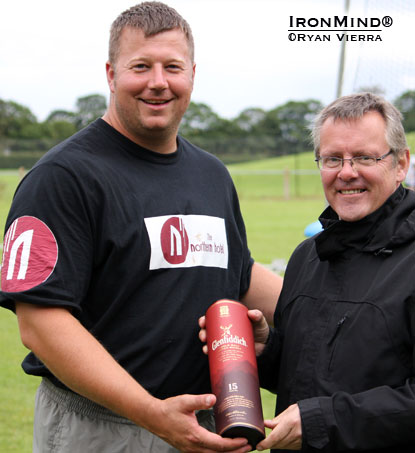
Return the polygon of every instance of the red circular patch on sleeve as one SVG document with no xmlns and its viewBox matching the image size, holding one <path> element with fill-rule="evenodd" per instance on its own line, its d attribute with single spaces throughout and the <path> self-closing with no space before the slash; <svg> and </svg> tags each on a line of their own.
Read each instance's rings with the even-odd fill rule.
<svg viewBox="0 0 415 453">
<path fill-rule="evenodd" d="M 58 248 L 56 240 L 53 234 L 46 224 L 37 218 L 30 216 L 24 216 L 15 220 L 9 228 L 5 236 L 3 244 L 3 256 L 1 276 L 1 282 L 2 290 L 6 292 L 19 292 L 28 290 L 46 281 L 55 268 L 58 256 Z"/>
</svg>

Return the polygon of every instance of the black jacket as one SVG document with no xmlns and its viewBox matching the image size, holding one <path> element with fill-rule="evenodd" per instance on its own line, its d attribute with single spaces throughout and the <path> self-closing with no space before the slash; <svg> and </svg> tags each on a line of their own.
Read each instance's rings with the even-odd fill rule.
<svg viewBox="0 0 415 453">
<path fill-rule="evenodd" d="M 358 222 L 340 221 L 331 207 L 325 210 L 320 219 L 324 228 L 323 232 L 299 245 L 289 262 L 275 316 L 275 329 L 263 354 L 258 360 L 261 385 L 277 394 L 276 415 L 294 403 L 299 403 L 303 433 L 303 451 L 314 452 L 360 451 L 401 453 L 415 451 L 415 382 L 414 361 L 415 317 L 415 193 L 400 186 L 380 209 Z"/>
</svg>

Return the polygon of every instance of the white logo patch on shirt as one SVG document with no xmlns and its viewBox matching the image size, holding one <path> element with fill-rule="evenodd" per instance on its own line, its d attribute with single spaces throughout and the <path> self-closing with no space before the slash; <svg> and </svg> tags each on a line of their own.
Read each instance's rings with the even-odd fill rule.
<svg viewBox="0 0 415 453">
<path fill-rule="evenodd" d="M 210 216 L 198 215 L 177 215 L 175 216 L 162 216 L 144 219 L 150 241 L 151 247 L 150 270 L 165 268 L 202 266 L 209 267 L 217 267 L 227 269 L 228 265 L 228 248 L 225 223 L 224 219 Z"/>
</svg>

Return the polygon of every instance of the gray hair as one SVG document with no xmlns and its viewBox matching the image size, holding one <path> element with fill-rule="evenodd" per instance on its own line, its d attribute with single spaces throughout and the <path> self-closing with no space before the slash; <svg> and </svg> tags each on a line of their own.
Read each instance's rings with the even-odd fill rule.
<svg viewBox="0 0 415 453">
<path fill-rule="evenodd" d="M 338 119 L 343 121 L 348 120 L 354 120 L 360 118 L 365 114 L 372 111 L 376 111 L 382 116 L 385 121 L 386 127 L 385 137 L 389 147 L 393 152 L 396 160 L 397 155 L 403 153 L 408 147 L 404 129 L 402 123 L 402 114 L 392 104 L 381 97 L 372 93 L 364 92 L 340 97 L 324 108 L 315 118 L 311 130 L 311 135 L 313 140 L 315 157 L 319 157 L 320 151 L 320 139 L 321 129 L 325 121 L 329 118 L 333 118 L 333 122 Z"/>
<path fill-rule="evenodd" d="M 189 25 L 176 10 L 163 3 L 154 1 L 155 2 L 144 2 L 134 6 L 123 12 L 118 16 L 112 24 L 110 31 L 109 50 L 109 62 L 114 65 L 119 55 L 119 44 L 122 31 L 126 27 L 131 27 L 141 29 L 146 37 L 152 36 L 165 31 L 176 29 L 180 29 L 184 34 L 188 43 L 189 53 L 192 63 L 194 60 L 194 42 L 192 32 Z"/>
</svg>

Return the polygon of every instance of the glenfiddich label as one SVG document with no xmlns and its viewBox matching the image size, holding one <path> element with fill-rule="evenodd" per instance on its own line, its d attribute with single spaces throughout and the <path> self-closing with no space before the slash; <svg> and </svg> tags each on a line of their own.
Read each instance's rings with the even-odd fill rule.
<svg viewBox="0 0 415 453">
<path fill-rule="evenodd" d="M 206 313 L 206 326 L 210 376 L 213 393 L 218 397 L 214 408 L 217 433 L 225 437 L 246 437 L 253 449 L 265 436 L 265 432 L 256 361 L 252 326 L 247 314 L 247 308 L 239 302 L 228 300 L 220 300 L 210 306 Z"/>
</svg>

